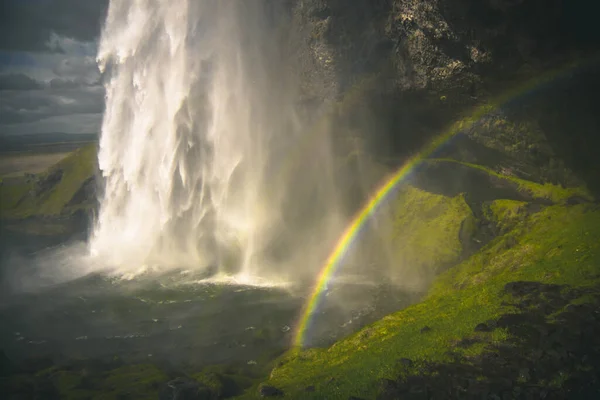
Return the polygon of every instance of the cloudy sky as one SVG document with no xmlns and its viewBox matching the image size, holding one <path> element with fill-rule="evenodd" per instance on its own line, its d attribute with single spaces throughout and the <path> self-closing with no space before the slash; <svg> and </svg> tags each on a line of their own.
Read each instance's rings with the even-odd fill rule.
<svg viewBox="0 0 600 400">
<path fill-rule="evenodd" d="M 97 133 L 100 127 L 104 101 L 104 94 L 95 60 L 98 39 L 108 0 L 0 0 L 0 135 L 55 132 L 70 133 Z"/>
</svg>

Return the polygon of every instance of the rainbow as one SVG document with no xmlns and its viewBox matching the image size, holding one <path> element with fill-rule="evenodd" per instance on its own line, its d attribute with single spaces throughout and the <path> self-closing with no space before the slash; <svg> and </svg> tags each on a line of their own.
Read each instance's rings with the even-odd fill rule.
<svg viewBox="0 0 600 400">
<path fill-rule="evenodd" d="M 359 235 L 360 230 L 377 210 L 379 205 L 383 203 L 400 183 L 424 160 L 430 157 L 434 152 L 460 132 L 471 126 L 483 117 L 502 107 L 511 101 L 516 99 L 539 88 L 581 65 L 578 61 L 559 68 L 552 70 L 506 92 L 490 103 L 477 107 L 469 116 L 454 123 L 445 131 L 393 173 L 387 177 L 352 220 L 336 243 L 335 247 L 326 260 L 317 278 L 312 291 L 302 311 L 299 321 L 296 325 L 296 329 L 293 341 L 295 347 L 304 347 L 306 336 L 311 320 L 319 305 L 323 293 L 347 252 Z"/>
</svg>

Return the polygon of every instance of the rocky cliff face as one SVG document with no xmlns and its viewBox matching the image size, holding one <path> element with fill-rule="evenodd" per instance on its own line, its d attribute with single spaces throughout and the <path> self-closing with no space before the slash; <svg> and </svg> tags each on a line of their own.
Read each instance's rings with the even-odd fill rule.
<svg viewBox="0 0 600 400">
<path fill-rule="evenodd" d="M 581 2 L 567 2 L 563 0 L 357 0 L 351 3 L 341 0 L 298 0 L 291 3 L 297 31 L 294 37 L 300 49 L 301 69 L 309 95 L 325 97 L 338 95 L 363 75 L 373 73 L 386 73 L 388 90 L 417 90 L 454 91 L 467 99 L 478 94 L 478 85 L 492 76 L 510 76 L 518 72 L 555 62 L 593 47 L 593 34 L 587 31 L 580 17 L 591 11 Z M 326 83 L 325 91 L 320 83 Z"/>
<path fill-rule="evenodd" d="M 461 115 L 493 98 L 518 82 L 525 82 L 552 68 L 577 60 L 587 63 L 597 52 L 600 35 L 592 28 L 593 3 L 580 1 L 552 0 L 359 0 L 350 2 L 341 0 L 298 0 L 289 2 L 293 22 L 290 48 L 297 59 L 297 73 L 302 86 L 302 101 L 310 104 L 351 103 L 339 111 L 335 126 L 337 136 L 361 137 L 379 159 L 401 159 L 414 152 Z M 552 87 L 549 92 L 528 98 L 526 113 L 519 106 L 506 107 L 466 133 L 456 149 L 480 149 L 463 160 L 488 158 L 490 151 L 495 154 L 496 172 L 506 171 L 534 181 L 576 185 L 582 183 L 574 178 L 573 169 L 582 177 L 582 168 L 599 170 L 593 154 L 587 154 L 587 163 L 573 161 L 586 150 L 576 143 L 599 143 L 594 128 L 599 122 L 587 116 L 587 125 L 562 122 L 560 133 L 545 117 L 559 112 L 575 115 L 584 106 L 589 114 L 598 114 L 580 96 L 568 104 L 556 100 L 565 86 L 583 88 L 593 94 L 597 87 L 598 74 L 596 69 Z M 574 131 L 585 132 L 586 139 L 569 137 Z M 565 154 L 564 148 L 571 148 L 572 154 Z"/>
</svg>

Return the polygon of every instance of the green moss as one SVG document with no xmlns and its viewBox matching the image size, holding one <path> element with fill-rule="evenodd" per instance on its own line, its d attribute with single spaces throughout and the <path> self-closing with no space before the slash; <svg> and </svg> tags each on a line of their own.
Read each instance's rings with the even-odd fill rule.
<svg viewBox="0 0 600 400">
<path fill-rule="evenodd" d="M 0 189 L 0 193 L 2 200 L 2 217 L 13 218 L 23 218 L 38 215 L 58 215 L 67 211 L 66 207 L 74 196 L 86 181 L 93 176 L 96 170 L 97 160 L 96 156 L 97 148 L 96 144 L 90 144 L 77 150 L 44 172 L 36 176 L 37 182 L 43 182 L 54 174 L 61 173 L 60 180 L 54 184 L 46 191 L 35 195 L 36 185 L 32 183 L 25 183 L 17 185 L 4 184 Z"/>
<path fill-rule="evenodd" d="M 496 223 L 502 230 L 506 230 L 512 227 L 527 216 L 527 212 L 526 208 L 527 204 L 526 202 L 502 199 L 493 201 L 489 206 L 489 210 L 485 213 L 488 218 Z"/>
<path fill-rule="evenodd" d="M 506 283 L 517 280 L 529 280 L 582 287 L 600 283 L 600 209 L 590 205 L 580 205 L 572 207 L 551 206 L 522 220 L 507 234 L 496 239 L 470 258 L 439 277 L 425 300 L 384 318 L 326 349 L 303 351 L 294 350 L 288 353 L 271 375 L 268 383 L 282 389 L 290 398 L 347 399 L 350 395 L 373 399 L 377 392 L 377 381 L 382 378 L 395 379 L 404 370 L 397 365 L 400 358 L 409 358 L 415 362 L 409 371 L 417 369 L 425 361 L 443 362 L 450 359 L 448 352 L 458 340 L 472 336 L 474 327 L 479 323 L 494 319 L 513 308 L 504 303 L 503 287 Z M 503 329 L 484 334 L 489 341 L 501 342 L 508 337 Z M 484 347 L 475 345 L 464 351 L 471 356 L 477 353 Z M 315 393 L 303 392 L 308 385 L 315 386 Z M 242 398 L 255 398 L 258 394 L 250 391 Z M 422 334 L 421 329 L 426 326 L 432 329 Z"/>
<path fill-rule="evenodd" d="M 427 192 L 411 186 L 405 186 L 400 191 L 395 201 L 393 243 L 396 256 L 395 260 L 398 264 L 408 266 L 429 276 L 436 274 L 439 268 L 447 266 L 457 262 L 462 254 L 462 247 L 460 235 L 463 222 L 472 223 L 472 212 L 461 195 L 452 198 Z"/>
<path fill-rule="evenodd" d="M 585 187 L 566 188 L 559 185 L 555 185 L 550 183 L 540 184 L 522 179 L 509 175 L 504 175 L 484 166 L 450 159 L 430 159 L 425 162 L 434 163 L 454 163 L 473 168 L 486 173 L 492 177 L 503 180 L 515 184 L 519 191 L 529 195 L 536 199 L 540 199 L 549 200 L 557 204 L 564 204 L 569 199 L 573 197 L 580 197 L 590 201 L 595 199 Z"/>
<path fill-rule="evenodd" d="M 212 394 L 214 394 L 215 398 L 220 398 L 223 394 L 224 390 L 224 386 L 223 377 L 217 373 L 205 372 L 201 372 L 203 373 L 196 374 L 192 376 L 195 380 L 199 382 L 209 389 Z"/>
<path fill-rule="evenodd" d="M 9 183 L 7 182 L 1 185 L 0 186 L 0 212 L 4 213 L 11 210 L 15 208 L 19 203 L 27 194 L 32 189 L 32 185 L 29 183 L 27 183 L 23 180 L 19 180 L 19 182 L 13 183 Z"/>
<path fill-rule="evenodd" d="M 80 373 L 69 371 L 58 371 L 52 375 L 52 380 L 60 395 L 60 399 L 77 400 L 83 400 L 92 398 L 94 392 L 85 388 L 85 383 L 84 379 Z"/>
<path fill-rule="evenodd" d="M 139 399 L 156 399 L 156 394 L 160 385 L 168 380 L 167 376 L 155 366 L 150 364 L 141 364 L 137 365 L 129 365 L 110 371 L 106 378 L 102 384 L 102 389 L 103 393 L 92 397 L 98 400 L 116 399 L 125 397 Z"/>
</svg>

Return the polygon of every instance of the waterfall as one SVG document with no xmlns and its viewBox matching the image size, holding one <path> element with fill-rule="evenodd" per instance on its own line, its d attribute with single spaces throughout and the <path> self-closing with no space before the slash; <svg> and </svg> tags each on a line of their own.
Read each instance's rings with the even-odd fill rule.
<svg viewBox="0 0 600 400">
<path fill-rule="evenodd" d="M 98 62 L 105 80 L 106 104 L 100 140 L 99 163 L 105 186 L 96 223 L 89 244 L 92 255 L 107 265 L 127 272 L 139 267 L 166 268 L 194 268 L 228 274 L 250 276 L 295 275 L 302 269 L 318 268 L 345 221 L 338 206 L 329 135 L 325 131 L 315 135 L 297 115 L 298 86 L 284 32 L 291 22 L 284 2 L 261 0 L 111 0 L 99 47 Z"/>
</svg>

